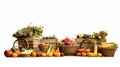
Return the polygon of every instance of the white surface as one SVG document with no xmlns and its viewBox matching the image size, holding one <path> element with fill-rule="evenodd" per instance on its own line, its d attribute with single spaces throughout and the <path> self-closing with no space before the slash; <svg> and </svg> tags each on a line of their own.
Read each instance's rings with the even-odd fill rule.
<svg viewBox="0 0 120 67">
<path fill-rule="evenodd" d="M 114 58 L 90 58 L 84 57 L 86 58 L 80 57 L 72 57 L 50 58 L 5 58 L 3 54 L 4 50 L 7 49 L 11 48 L 13 43 L 15 39 L 12 35 L 15 31 L 21 28 L 26 26 L 31 22 L 35 25 L 43 25 L 44 27 L 44 35 L 51 35 L 55 34 L 59 39 L 62 39 L 66 37 L 67 36 L 71 38 L 75 38 L 78 33 L 90 33 L 90 34 L 95 31 L 106 30 L 108 33 L 107 40 L 111 42 L 112 41 L 116 42 L 116 43 L 120 44 L 119 38 L 120 32 L 119 33 L 120 12 L 119 8 L 120 4 L 119 0 L 99 0 L 101 1 L 93 0 L 85 0 L 81 1 L 77 0 L 59 0 L 61 1 L 53 0 L 46 0 L 40 1 L 32 0 L 34 1 L 28 0 L 22 0 L 18 1 L 16 0 L 2 0 L 4 1 L 0 1 L 0 32 L 0 45 L 1 43 L 0 52 L 0 64 L 4 66 L 14 66 L 12 67 L 21 66 L 26 66 L 30 65 L 37 66 L 62 66 L 70 66 L 68 65 L 74 66 L 78 65 L 81 66 L 85 66 L 87 67 L 91 65 L 92 66 L 117 66 L 120 61 L 120 49 L 117 50 Z"/>
</svg>

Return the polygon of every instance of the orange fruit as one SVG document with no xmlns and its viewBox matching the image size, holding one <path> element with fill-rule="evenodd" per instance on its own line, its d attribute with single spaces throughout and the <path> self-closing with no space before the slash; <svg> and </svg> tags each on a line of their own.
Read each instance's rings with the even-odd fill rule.
<svg viewBox="0 0 120 67">
<path fill-rule="evenodd" d="M 36 57 L 37 55 L 37 53 L 35 52 L 33 52 L 31 53 L 32 57 Z"/>
<path fill-rule="evenodd" d="M 86 56 L 87 54 L 84 52 L 81 53 L 82 56 Z"/>
<path fill-rule="evenodd" d="M 17 50 L 18 51 L 14 51 L 14 54 L 15 52 L 18 56 L 22 53 L 21 52 Z"/>
<path fill-rule="evenodd" d="M 80 52 L 85 52 L 85 49 L 83 48 L 81 48 L 76 51 Z"/>
<path fill-rule="evenodd" d="M 41 53 L 42 58 L 43 57 L 46 57 L 48 55 L 45 53 Z"/>
<path fill-rule="evenodd" d="M 77 56 L 81 56 L 81 53 L 76 53 Z"/>
<path fill-rule="evenodd" d="M 17 57 L 19 55 L 17 53 L 13 53 L 12 56 L 13 57 Z"/>
<path fill-rule="evenodd" d="M 59 57 L 61 56 L 61 53 L 60 52 L 56 52 L 55 51 L 54 56 Z"/>
<path fill-rule="evenodd" d="M 86 53 L 88 57 L 89 55 L 89 54 L 92 52 L 88 52 Z"/>
<path fill-rule="evenodd" d="M 86 54 L 88 55 L 86 56 L 93 57 L 94 57 L 94 53 L 90 52 Z"/>
<path fill-rule="evenodd" d="M 90 52 L 91 50 L 90 49 L 86 49 L 85 52 Z"/>
<path fill-rule="evenodd" d="M 102 57 L 102 53 L 98 53 L 97 56 L 98 57 Z"/>
<path fill-rule="evenodd" d="M 52 48 L 51 51 L 53 54 L 55 51 L 55 49 Z"/>
<path fill-rule="evenodd" d="M 47 54 L 48 57 L 52 57 L 53 55 L 53 53 L 51 52 Z"/>
</svg>

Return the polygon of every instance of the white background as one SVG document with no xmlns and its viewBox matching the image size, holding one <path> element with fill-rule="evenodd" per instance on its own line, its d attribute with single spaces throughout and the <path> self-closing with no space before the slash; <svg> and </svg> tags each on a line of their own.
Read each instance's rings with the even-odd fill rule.
<svg viewBox="0 0 120 67">
<path fill-rule="evenodd" d="M 119 24 L 120 20 L 120 4 L 119 0 L 73 0 L 41 0 L 43 1 L 37 0 L 18 0 L 20 1 L 14 0 L 2 0 L 4 1 L 0 1 L 0 65 L 7 66 L 17 67 L 20 66 L 38 66 L 42 67 L 47 66 L 51 67 L 76 66 L 90 67 L 101 66 L 101 67 L 106 66 L 115 66 L 115 67 L 119 64 L 120 60 L 120 49 L 118 48 L 116 52 L 114 57 L 106 58 L 99 58 L 79 57 L 63 57 L 55 58 L 57 57 L 47 58 L 8 58 L 4 57 L 4 50 L 9 49 L 11 48 L 15 39 L 16 38 L 12 37 L 12 34 L 17 31 L 17 30 L 26 26 L 31 22 L 35 25 L 43 25 L 44 29 L 44 31 L 43 35 L 51 35 L 55 34 L 59 39 L 62 39 L 66 37 L 67 36 L 71 38 L 75 38 L 78 33 L 88 33 L 90 34 L 95 31 L 97 32 L 101 30 L 104 30 L 108 32 L 107 41 L 111 42 L 112 41 L 118 43 L 118 47 L 120 43 L 119 38 L 120 40 L 120 34 L 119 30 L 120 28 Z"/>
</svg>

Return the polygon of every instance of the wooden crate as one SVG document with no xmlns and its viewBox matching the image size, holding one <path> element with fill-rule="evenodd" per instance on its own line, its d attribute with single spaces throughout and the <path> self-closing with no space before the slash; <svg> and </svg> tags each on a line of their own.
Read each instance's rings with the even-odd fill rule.
<svg viewBox="0 0 120 67">
<path fill-rule="evenodd" d="M 52 48 L 55 48 L 55 50 L 57 46 L 56 46 L 58 43 L 58 39 L 41 39 L 40 42 L 45 42 L 43 43 L 48 44 L 52 46 Z"/>
</svg>

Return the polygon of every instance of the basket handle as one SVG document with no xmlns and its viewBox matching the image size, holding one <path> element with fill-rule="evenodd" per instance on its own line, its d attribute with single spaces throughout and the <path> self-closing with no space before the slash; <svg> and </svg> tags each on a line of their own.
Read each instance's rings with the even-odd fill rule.
<svg viewBox="0 0 120 67">
<path fill-rule="evenodd" d="M 18 40 L 19 39 L 15 40 L 12 47 L 15 47 L 15 44 Z"/>
<path fill-rule="evenodd" d="M 86 40 L 87 40 L 92 43 L 93 43 L 90 39 L 87 38 L 83 39 L 80 43 L 79 47 L 80 49 L 83 44 L 82 43 Z M 90 45 L 87 46 L 90 47 Z"/>
<path fill-rule="evenodd" d="M 26 42 L 27 48 L 25 49 L 29 49 L 29 45 L 28 41 L 24 38 L 20 38 Z M 18 39 L 14 41 L 13 46 L 14 47 L 15 47 L 15 43 L 19 40 Z"/>
</svg>

